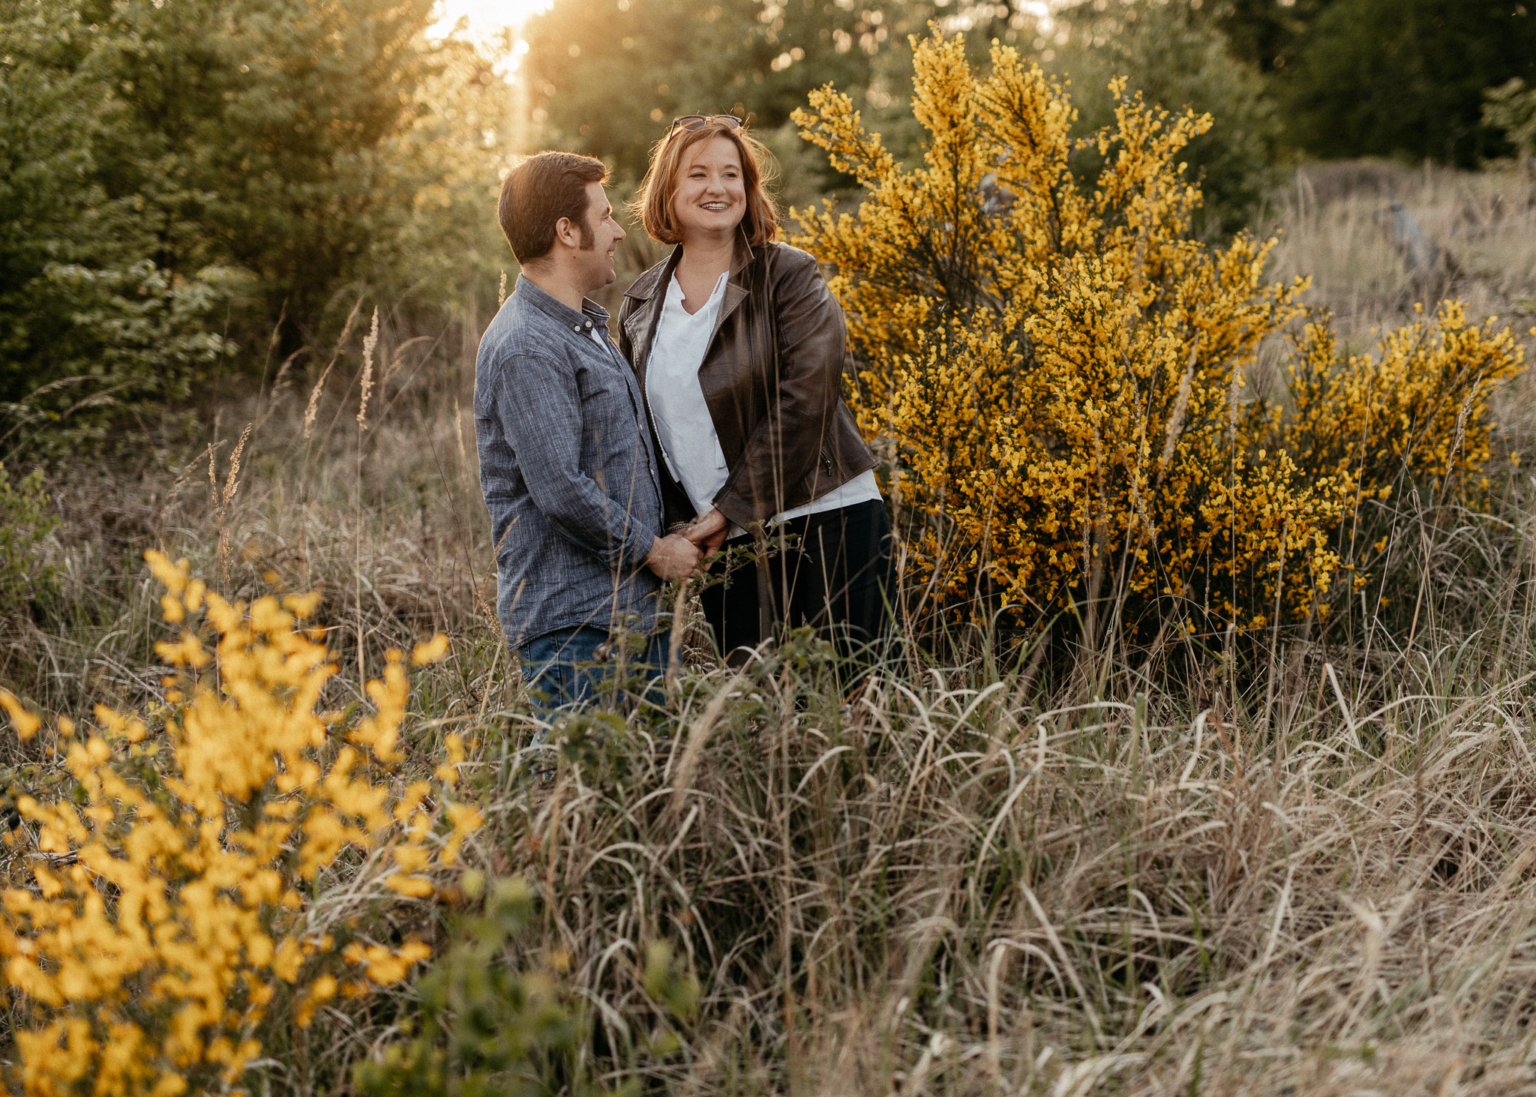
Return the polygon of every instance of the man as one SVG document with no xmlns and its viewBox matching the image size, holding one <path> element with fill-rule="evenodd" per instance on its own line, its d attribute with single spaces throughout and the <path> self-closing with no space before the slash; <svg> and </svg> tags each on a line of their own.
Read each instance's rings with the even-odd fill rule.
<svg viewBox="0 0 1536 1097">
<path fill-rule="evenodd" d="M 522 269 L 513 292 L 484 333 L 478 351 L 474 405 L 483 494 L 491 517 L 499 580 L 498 613 L 509 643 L 520 652 L 526 681 L 551 707 L 585 701 L 605 683 L 609 666 L 622 663 L 630 647 L 616 642 L 622 635 L 642 638 L 638 662 L 654 676 L 665 663 L 665 634 L 656 635 L 657 591 L 662 581 L 684 578 L 698 567 L 701 551 L 680 534 L 662 535 L 662 502 L 641 392 L 633 372 L 608 336 L 608 313 L 584 296 L 614 281 L 614 249 L 624 236 L 604 191 L 605 167 L 593 158 L 549 151 L 529 158 L 509 173 L 500 192 L 499 222 Z"/>
</svg>

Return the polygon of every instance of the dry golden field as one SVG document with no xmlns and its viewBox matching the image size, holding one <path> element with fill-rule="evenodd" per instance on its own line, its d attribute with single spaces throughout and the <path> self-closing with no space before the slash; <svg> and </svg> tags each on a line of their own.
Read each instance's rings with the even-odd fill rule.
<svg viewBox="0 0 1536 1097">
<path fill-rule="evenodd" d="M 915 647 L 899 670 L 846 693 L 826 652 L 793 643 L 737 674 L 716 667 L 696 642 L 666 707 L 576 726 L 550 789 L 530 779 L 532 715 L 493 616 L 495 581 L 469 411 L 478 316 L 433 333 L 397 331 L 384 316 L 365 431 L 357 423 L 360 331 L 341 352 L 306 435 L 311 383 L 287 375 L 209 405 L 209 449 L 134 469 L 79 466 L 47 484 L 63 523 L 44 546 L 59 579 L 48 613 L 8 622 L 0 636 L 0 680 L 35 710 L 87 719 L 94 704 L 147 712 L 162 694 L 160 590 L 141 560 L 158 548 L 232 598 L 315 589 L 339 672 L 325 689 L 328 709 L 366 702 L 362 682 L 381 673 L 386 650 L 448 633 L 448 658 L 415 674 L 402 776 L 429 772 L 453 733 L 470 744 L 460 777 L 485 816 L 461 863 L 486 878 L 526 879 L 533 910 L 494 962 L 543 976 L 579 1026 L 572 1053 L 544 1075 L 552 1093 L 589 1086 L 667 1094 L 926 1095 L 1038 1094 L 1429 1095 L 1536 1093 L 1536 518 L 1536 481 L 1502 465 L 1483 514 L 1422 499 L 1402 509 L 1389 619 L 1366 616 L 1348 631 L 1201 638 L 1154 655 L 1065 644 L 1008 648 L 965 633 Z M 1536 322 L 1536 180 L 1362 164 L 1305 166 L 1272 200 L 1264 224 L 1281 230 L 1272 276 L 1311 275 L 1307 304 L 1332 310 L 1350 344 L 1362 349 L 1440 292 L 1465 299 L 1473 320 L 1496 314 L 1527 332 Z M 307 1028 L 268 1024 L 262 1054 L 237 1083 L 252 1094 L 354 1093 L 351 1067 L 402 1038 L 417 990 L 410 981 L 320 1008 Z M 466 886 L 442 875 L 436 896 L 370 904 L 345 866 L 314 879 L 308 930 L 394 941 L 415 933 L 441 953 L 465 934 Z M 1396 199 L 1450 259 L 1428 281 L 1412 279 L 1378 221 Z M 1521 377 L 1498 397 L 1502 452 L 1536 449 L 1536 391 Z M 55 779 L 49 730 L 28 744 L 0 739 L 12 797 Z M 12 885 L 45 854 L 24 825 L 0 854 L 0 874 Z M 658 942 L 671 951 L 670 983 L 656 975 Z"/>
<path fill-rule="evenodd" d="M 1397 325 L 1414 302 L 1440 295 L 1462 297 L 1473 316 L 1499 316 L 1527 329 L 1536 309 L 1536 180 L 1511 168 L 1476 174 L 1429 166 L 1414 169 L 1382 161 L 1306 164 L 1293 173 L 1287 186 L 1273 194 L 1259 222 L 1260 231 L 1278 229 L 1283 235 L 1274 257 L 1276 274 L 1285 278 L 1308 276 L 1312 282 L 1310 304 L 1330 309 L 1345 332 L 1363 341 L 1374 327 Z M 1438 279 L 1416 282 L 1381 224 L 1392 203 L 1397 201 L 1418 223 L 1428 241 L 1450 259 L 1437 268 Z"/>
</svg>

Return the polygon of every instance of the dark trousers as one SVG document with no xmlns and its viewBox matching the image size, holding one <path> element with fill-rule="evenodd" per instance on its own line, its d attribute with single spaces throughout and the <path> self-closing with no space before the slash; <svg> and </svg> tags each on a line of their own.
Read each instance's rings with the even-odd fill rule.
<svg viewBox="0 0 1536 1097">
<path fill-rule="evenodd" d="M 867 656 L 888 631 L 894 587 L 893 534 L 882 501 L 872 501 L 790 520 L 768 529 L 765 567 L 750 561 L 717 560 L 708 573 L 715 581 L 701 592 L 702 609 L 719 651 L 730 663 L 738 649 L 756 647 L 764 638 L 764 617 L 771 628 L 810 625 L 835 641 L 843 652 Z M 749 537 L 727 542 L 727 549 L 753 545 Z"/>
</svg>

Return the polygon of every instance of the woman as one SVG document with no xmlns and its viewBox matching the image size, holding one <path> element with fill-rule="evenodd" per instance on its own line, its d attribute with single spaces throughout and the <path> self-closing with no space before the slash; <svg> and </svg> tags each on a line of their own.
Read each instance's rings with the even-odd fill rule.
<svg viewBox="0 0 1536 1097">
<path fill-rule="evenodd" d="M 809 254 L 775 241 L 778 232 L 775 208 L 763 185 L 767 152 L 732 115 L 679 117 L 656 147 L 636 206 L 647 232 L 659 242 L 677 245 L 669 258 L 644 273 L 627 292 L 620 314 L 620 345 L 639 376 L 660 453 L 668 524 L 692 521 L 688 536 L 707 550 L 758 543 L 757 565 L 737 567 L 702 592 L 703 610 L 722 654 L 737 659 L 780 626 L 812 624 L 845 644 L 870 645 L 885 625 L 892 564 L 890 527 L 872 469 L 876 463 L 839 394 L 846 344 L 844 317 Z M 716 560 L 710 573 L 725 575 L 725 560 Z"/>
</svg>

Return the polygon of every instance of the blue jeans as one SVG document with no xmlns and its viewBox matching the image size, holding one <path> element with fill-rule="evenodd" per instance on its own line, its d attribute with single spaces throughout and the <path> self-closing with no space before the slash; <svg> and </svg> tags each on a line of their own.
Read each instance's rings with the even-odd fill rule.
<svg viewBox="0 0 1536 1097">
<path fill-rule="evenodd" d="M 626 654 L 619 646 L 624 642 L 605 630 L 585 625 L 556 630 L 531 640 L 520 648 L 523 675 L 537 707 L 545 713 L 598 701 L 615 702 L 623 685 L 618 672 L 642 678 L 648 685 L 644 696 L 655 701 L 656 685 L 666 671 L 671 631 L 663 629 L 645 638 L 643 652 Z M 640 638 L 630 635 L 627 639 L 633 642 Z"/>
</svg>

